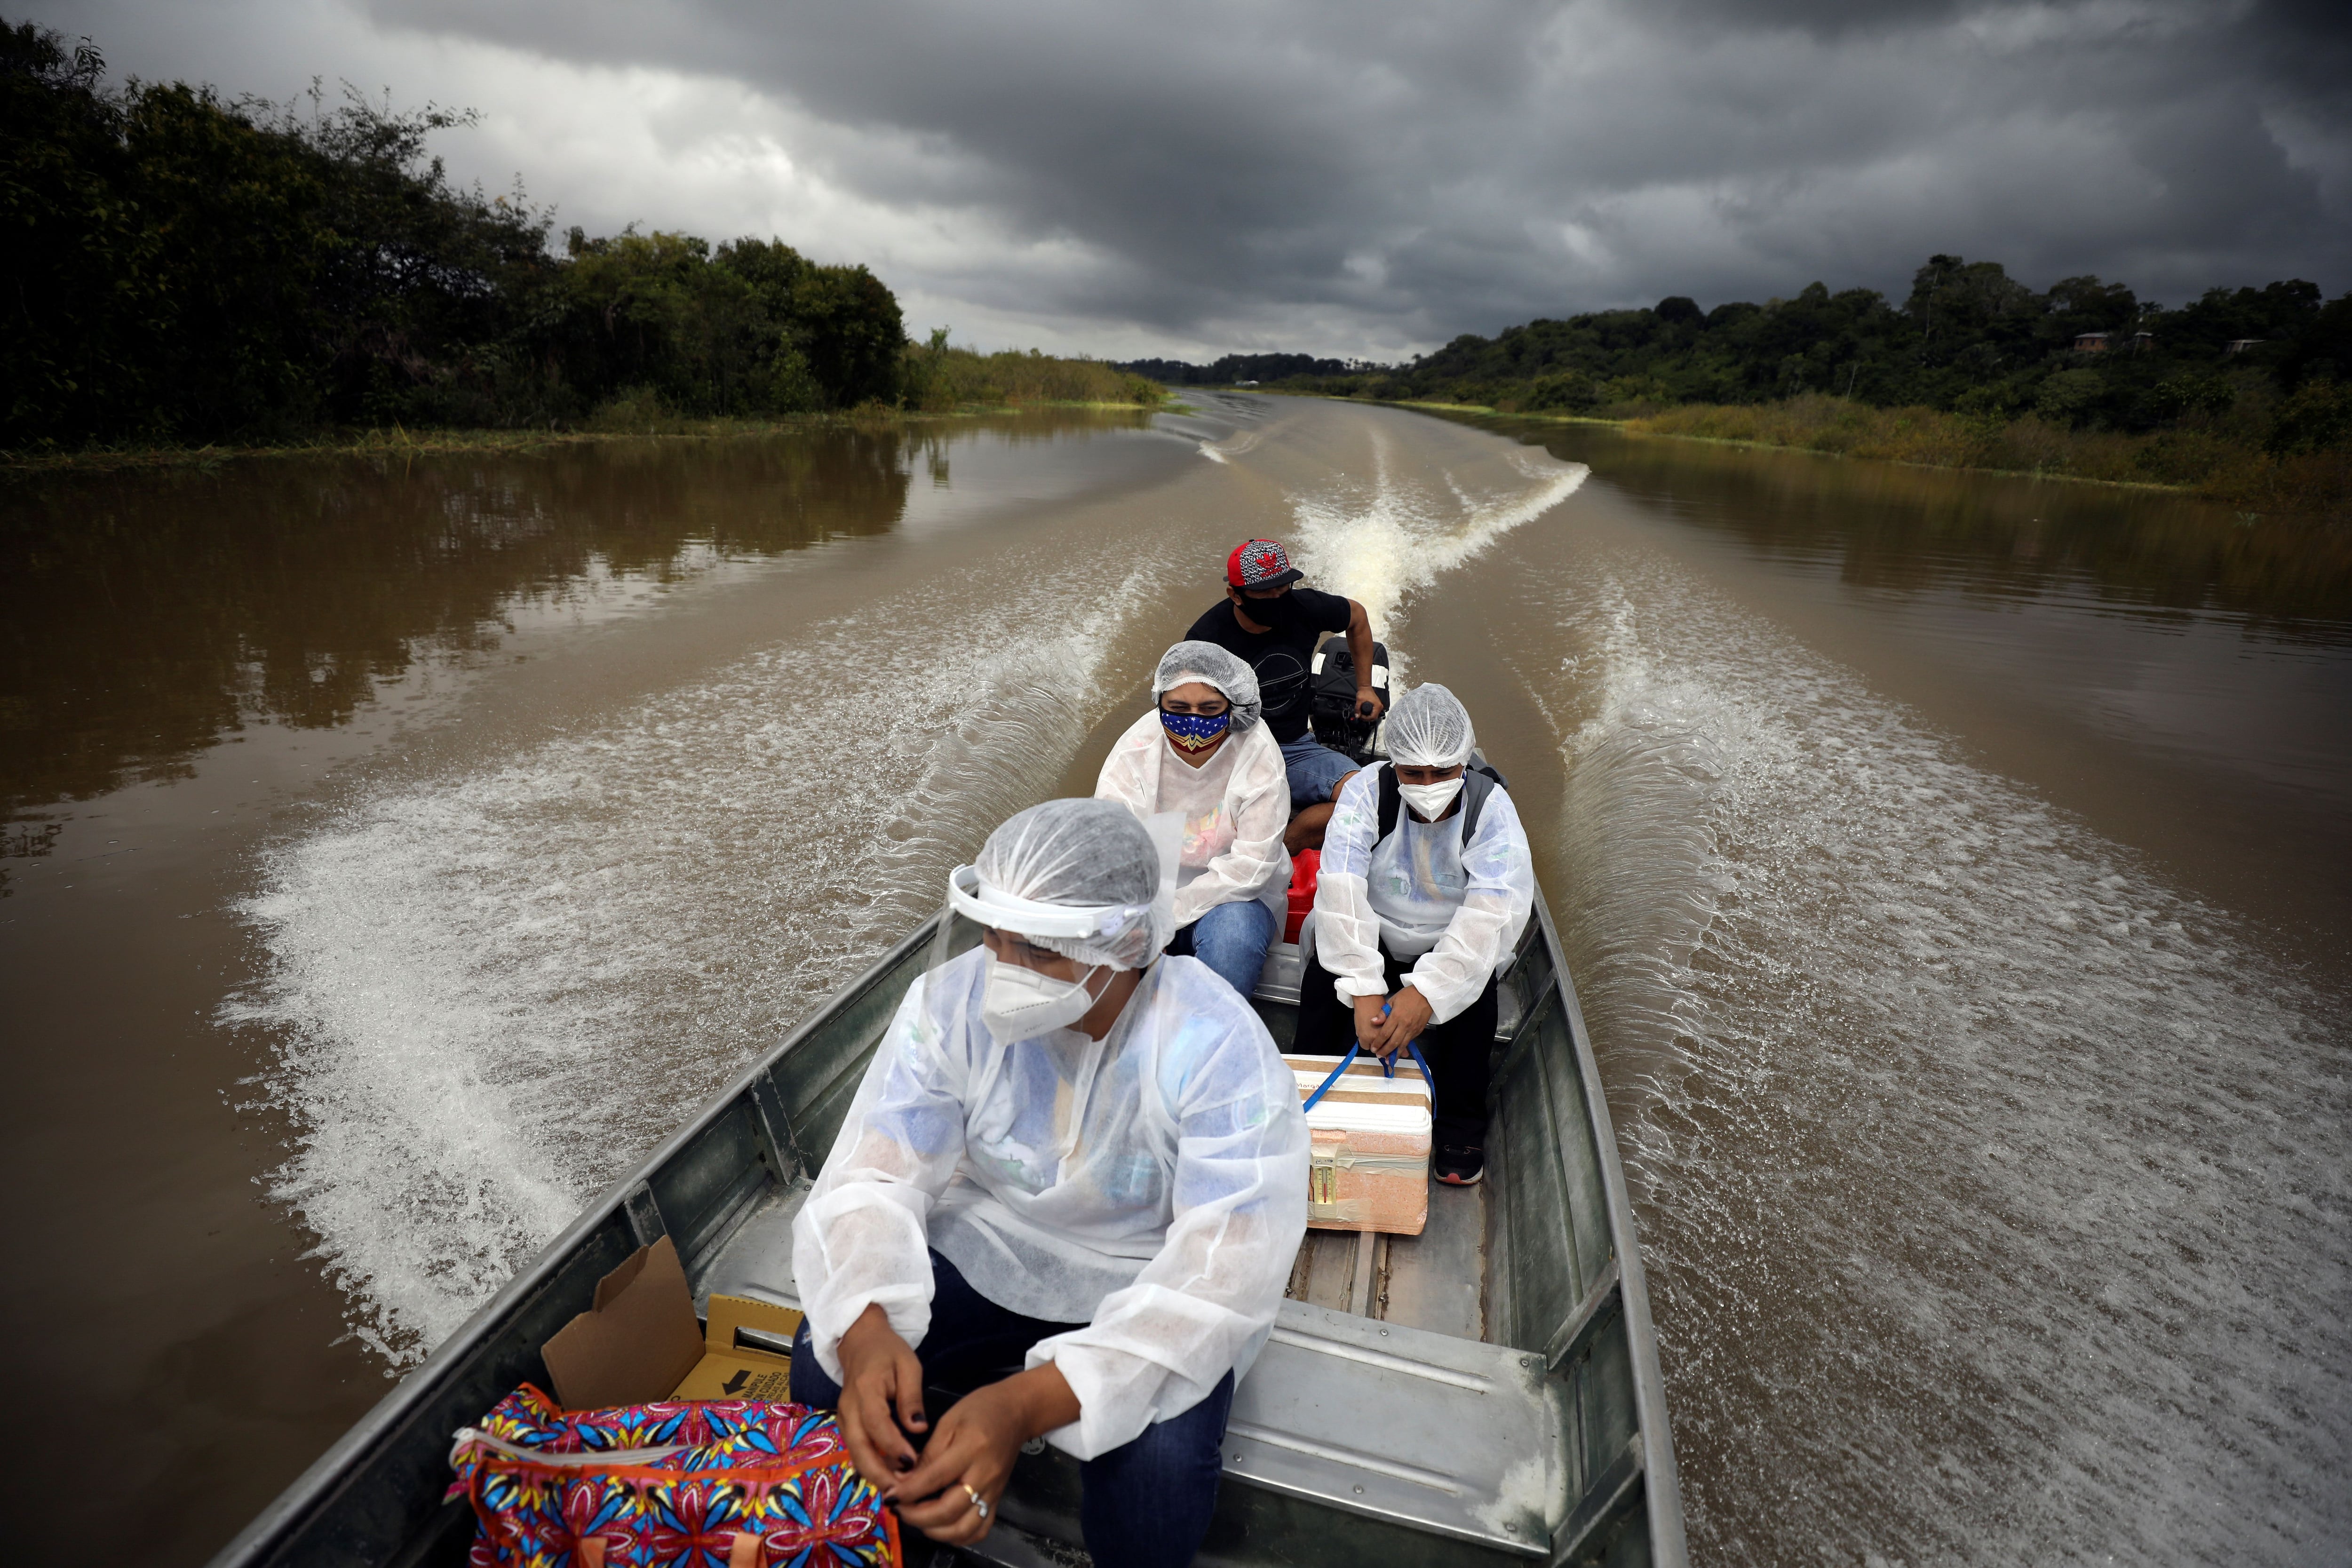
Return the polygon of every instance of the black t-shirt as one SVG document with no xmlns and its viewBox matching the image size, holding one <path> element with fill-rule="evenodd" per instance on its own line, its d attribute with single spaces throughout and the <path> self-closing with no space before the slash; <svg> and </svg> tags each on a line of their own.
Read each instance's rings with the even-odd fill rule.
<svg viewBox="0 0 2352 1568">
<path fill-rule="evenodd" d="M 1301 586 L 1273 602 L 1290 606 L 1281 621 L 1265 634 L 1249 633 L 1240 626 L 1230 597 L 1205 611 L 1186 633 L 1186 639 L 1215 643 L 1249 663 L 1258 678 L 1265 723 L 1277 744 L 1294 742 L 1307 731 L 1310 710 L 1309 679 L 1313 650 L 1328 632 L 1344 631 L 1351 621 L 1349 599 Z"/>
</svg>

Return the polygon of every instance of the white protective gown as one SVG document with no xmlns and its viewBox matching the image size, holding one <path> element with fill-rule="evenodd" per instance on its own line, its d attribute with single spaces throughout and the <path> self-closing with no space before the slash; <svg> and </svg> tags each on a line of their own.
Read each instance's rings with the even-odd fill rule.
<svg viewBox="0 0 2352 1568">
<path fill-rule="evenodd" d="M 1531 913 L 1535 883 L 1527 836 L 1507 792 L 1498 786 L 1486 797 L 1474 841 L 1465 848 L 1461 840 L 1461 808 L 1434 824 L 1419 823 L 1401 802 L 1396 829 L 1378 844 L 1378 783 L 1385 763 L 1360 771 L 1344 784 L 1327 828 L 1318 879 L 1314 927 L 1317 961 L 1336 978 L 1335 990 L 1342 998 L 1386 993 L 1381 944 L 1400 959 L 1417 958 L 1407 980 L 1430 1005 L 1433 1022 L 1448 1022 L 1476 1000 L 1498 964 L 1514 950 Z"/>
<path fill-rule="evenodd" d="M 1081 1403 L 1080 1419 L 1046 1436 L 1078 1459 L 1107 1453 L 1205 1398 L 1227 1372 L 1244 1374 L 1266 1340 L 1305 1231 L 1309 1137 L 1293 1078 L 1256 1014 L 1198 960 L 1164 957 L 1148 970 L 1121 1017 L 1101 1043 L 1068 1029 L 1011 1044 L 998 1041 L 979 1017 L 988 958 L 977 949 L 929 973 L 909 989 L 871 1063 L 830 1155 L 793 1226 L 793 1263 L 815 1354 L 828 1375 L 840 1379 L 839 1340 L 869 1303 L 879 1303 L 901 1338 L 918 1346 L 929 1327 L 932 1273 L 926 1247 L 938 1248 L 983 1296 L 1015 1313 L 1086 1326 L 1039 1342 L 1026 1364 L 1055 1363 Z"/>
<path fill-rule="evenodd" d="M 1114 743 L 1099 774 L 1096 796 L 1124 802 L 1144 817 L 1172 811 L 1181 815 L 1184 827 L 1174 903 L 1174 924 L 1181 929 L 1218 904 L 1255 899 L 1266 904 L 1280 922 L 1286 918 L 1292 862 L 1282 840 L 1288 823 L 1290 798 L 1282 752 L 1263 721 L 1232 737 L 1202 766 L 1194 769 L 1174 754 L 1155 707 L 1142 716 Z"/>
</svg>

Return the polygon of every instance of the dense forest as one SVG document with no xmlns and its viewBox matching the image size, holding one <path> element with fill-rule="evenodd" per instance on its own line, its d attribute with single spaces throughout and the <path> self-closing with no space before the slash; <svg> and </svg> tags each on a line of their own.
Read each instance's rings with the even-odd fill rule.
<svg viewBox="0 0 2352 1568">
<path fill-rule="evenodd" d="M 1269 383 L 1304 377 L 1334 377 L 1382 371 L 1388 368 L 1369 362 L 1321 359 L 1301 353 L 1226 354 L 1207 366 L 1198 365 L 1181 361 L 1149 359 L 1127 362 L 1122 368 L 1167 384 L 1192 384 L 1219 386 Z"/>
<path fill-rule="evenodd" d="M 2352 428 L 2352 293 L 2330 302 L 2308 281 L 2210 291 L 2180 309 L 2141 300 L 2129 287 L 2088 277 L 2063 279 L 2041 293 L 2010 277 L 2001 264 L 1937 255 L 1919 269 L 1900 306 L 1868 289 L 1832 292 L 1817 281 L 1790 300 L 1726 303 L 1706 311 L 1689 298 L 1668 297 L 1654 307 L 1535 321 L 1486 338 L 1467 334 L 1406 365 L 1368 366 L 1289 355 L 1228 356 L 1210 367 L 1151 361 L 1146 373 L 1170 382 L 1229 384 L 1247 379 L 1288 389 L 1391 400 L 1459 403 L 1523 412 L 1643 416 L 1681 405 L 1763 405 L 1816 394 L 1881 408 L 1907 407 L 2128 434 L 2255 413 L 2273 451 L 2308 450 L 2341 443 Z"/>
<path fill-rule="evenodd" d="M 0 204 L 12 231 L 1 252 L 0 448 L 291 439 L 341 425 L 540 426 L 579 420 L 616 397 L 683 414 L 757 416 L 895 400 L 908 351 L 897 299 L 865 267 L 818 265 L 777 240 L 707 241 L 669 234 L 569 235 L 551 247 L 550 217 L 523 198 L 458 188 L 425 148 L 430 133 L 471 121 L 439 109 L 403 114 L 354 97 L 331 109 L 315 96 L 306 113 L 176 83 L 107 86 L 100 55 L 29 24 L 0 25 Z"/>
</svg>

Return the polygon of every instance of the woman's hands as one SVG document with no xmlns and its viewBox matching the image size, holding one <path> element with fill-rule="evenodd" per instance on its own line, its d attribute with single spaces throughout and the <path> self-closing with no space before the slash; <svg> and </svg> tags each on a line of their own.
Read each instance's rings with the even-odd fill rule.
<svg viewBox="0 0 2352 1568">
<path fill-rule="evenodd" d="M 906 1434 L 928 1431 L 923 1405 L 921 1365 L 911 1347 L 892 1329 L 881 1306 L 870 1303 L 842 1338 L 837 1351 L 844 1373 L 837 1415 L 853 1462 L 863 1476 L 887 1494 L 895 1479 L 916 1465 L 919 1455 Z"/>
<path fill-rule="evenodd" d="M 881 1307 L 870 1304 L 841 1340 L 842 1391 L 837 1414 L 852 1461 L 908 1522 L 942 1544 L 963 1545 L 983 1539 L 994 1521 L 996 1506 L 1023 1443 L 1078 1419 L 1080 1404 L 1057 1368 L 1049 1363 L 982 1388 L 954 1404 L 931 1431 L 923 1409 L 922 1368 L 913 1350 L 892 1330 Z M 931 1434 L 919 1457 L 908 1435 Z M 973 1504 L 975 1495 L 987 1505 L 985 1511 Z"/>
<path fill-rule="evenodd" d="M 918 1465 L 885 1493 L 898 1503 L 900 1518 L 937 1542 L 948 1545 L 967 1545 L 985 1538 L 995 1521 L 997 1502 L 1012 1473 L 1017 1452 L 1025 1441 L 1078 1419 L 1080 1405 L 1057 1367 L 1049 1363 L 978 1390 L 958 1402 L 942 1416 Z"/>
<path fill-rule="evenodd" d="M 1418 990 L 1409 984 L 1390 997 L 1383 1040 L 1378 1053 L 1383 1057 L 1391 1056 L 1420 1037 L 1432 1022 L 1433 1009 Z"/>
<path fill-rule="evenodd" d="M 1431 1023 L 1433 1009 L 1416 988 L 1407 985 L 1389 998 L 1376 994 L 1358 995 L 1353 998 L 1358 1040 L 1366 1049 L 1385 1059 L 1419 1037 Z"/>
</svg>

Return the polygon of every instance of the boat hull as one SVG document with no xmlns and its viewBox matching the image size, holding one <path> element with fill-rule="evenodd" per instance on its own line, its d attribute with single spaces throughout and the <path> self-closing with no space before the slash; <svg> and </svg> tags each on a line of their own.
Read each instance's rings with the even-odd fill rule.
<svg viewBox="0 0 2352 1568">
<path fill-rule="evenodd" d="M 1333 1269 L 1355 1277 L 1344 1308 L 1287 1300 L 1268 1351 L 1237 1395 L 1217 1517 L 1202 1563 L 1685 1563 L 1679 1491 L 1633 1216 L 1590 1041 L 1542 900 L 1506 982 L 1479 1236 L 1454 1238 L 1466 1262 L 1429 1264 L 1433 1276 L 1479 1267 L 1485 1286 L 1452 1334 L 1379 1321 L 1371 1235 L 1324 1238 L 1354 1248 Z M 670 1235 L 698 1293 L 789 1279 L 789 1218 L 837 1131 L 873 1047 L 940 935 L 935 924 L 915 931 L 725 1089 L 596 1202 L 215 1558 L 215 1568 L 327 1563 L 404 1568 L 462 1563 L 473 1529 L 464 1503 L 444 1503 L 449 1438 L 520 1382 L 546 1382 L 539 1346 L 592 1301 L 596 1282 L 642 1244 Z M 1077 1561 L 1077 1466 L 1049 1447 L 1021 1459 L 996 1531 L 971 1557 L 1013 1567 Z M 1291 956 L 1289 984 L 1263 986 L 1256 1004 L 1280 1044 L 1291 1038 L 1300 957 Z M 950 929 L 950 949 L 977 933 Z"/>
</svg>

